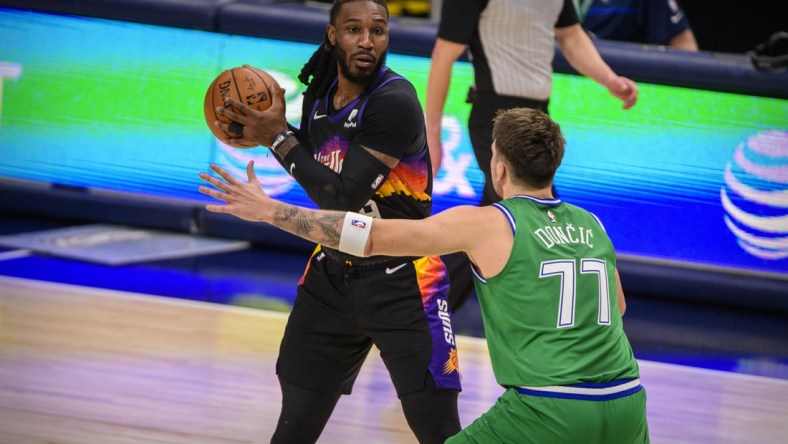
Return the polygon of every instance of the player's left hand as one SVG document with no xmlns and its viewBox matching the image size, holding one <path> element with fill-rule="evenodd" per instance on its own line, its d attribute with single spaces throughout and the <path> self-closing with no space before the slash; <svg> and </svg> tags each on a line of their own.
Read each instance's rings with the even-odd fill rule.
<svg viewBox="0 0 788 444">
<path fill-rule="evenodd" d="M 221 179 L 204 172 L 199 173 L 200 178 L 215 188 L 201 185 L 198 189 L 201 193 L 222 201 L 224 205 L 209 204 L 204 207 L 210 212 L 231 214 L 241 219 L 251 221 L 264 221 L 266 212 L 272 201 L 265 193 L 254 172 L 254 161 L 250 161 L 247 166 L 247 175 L 248 181 L 244 182 L 236 178 L 231 174 L 217 165 L 211 164 L 210 169 L 221 177 Z"/>
<path fill-rule="evenodd" d="M 623 102 L 622 108 L 626 110 L 631 108 L 636 104 L 638 96 L 638 89 L 635 83 L 630 79 L 618 75 L 608 86 L 608 91 Z"/>
</svg>

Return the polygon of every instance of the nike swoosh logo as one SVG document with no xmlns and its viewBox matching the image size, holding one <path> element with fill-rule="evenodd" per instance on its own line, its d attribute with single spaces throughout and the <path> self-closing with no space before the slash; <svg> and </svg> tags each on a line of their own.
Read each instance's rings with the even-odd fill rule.
<svg viewBox="0 0 788 444">
<path fill-rule="evenodd" d="M 294 163 L 291 163 L 291 165 L 289 170 L 291 177 L 293 174 L 293 172 L 295 168 L 296 167 Z"/>
<path fill-rule="evenodd" d="M 406 266 L 409 263 L 404 263 L 400 265 L 392 268 L 386 268 L 386 274 L 392 274 Z"/>
<path fill-rule="evenodd" d="M 676 13 L 678 14 L 672 15 L 670 16 L 670 20 L 673 24 L 677 24 L 683 17 L 683 13 L 681 12 Z"/>
<path fill-rule="evenodd" d="M 326 117 L 326 114 L 320 115 L 316 112 L 313 117 L 313 121 L 314 120 L 320 119 Z"/>
</svg>

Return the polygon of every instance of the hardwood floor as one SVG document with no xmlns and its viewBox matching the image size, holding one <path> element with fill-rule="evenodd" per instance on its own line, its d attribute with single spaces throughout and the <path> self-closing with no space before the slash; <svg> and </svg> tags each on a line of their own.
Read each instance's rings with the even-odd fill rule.
<svg viewBox="0 0 788 444">
<path fill-rule="evenodd" d="M 18 444 L 267 443 L 278 415 L 280 396 L 274 365 L 286 315 L 267 311 L 14 278 L 0 277 L 0 444 Z M 648 411 L 652 443 L 783 443 L 788 435 L 788 381 L 641 361 L 642 381 L 648 392 Z M 414 443 L 383 364 L 373 349 L 350 396 L 342 398 L 322 437 L 320 443 Z M 494 381 L 484 340 L 461 336 L 458 341 L 464 389 L 460 397 L 461 420 L 464 426 L 490 407 L 502 390 Z"/>
</svg>

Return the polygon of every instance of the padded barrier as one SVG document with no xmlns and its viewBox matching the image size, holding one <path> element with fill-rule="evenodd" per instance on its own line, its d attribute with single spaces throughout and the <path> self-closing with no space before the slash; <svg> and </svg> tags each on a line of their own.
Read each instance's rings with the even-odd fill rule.
<svg viewBox="0 0 788 444">
<path fill-rule="evenodd" d="M 303 4 L 299 2 L 287 2 L 277 3 L 273 2 L 262 4 L 256 0 L 236 0 L 220 8 L 217 14 L 217 32 L 258 37 L 264 37 L 275 38 L 307 43 L 320 43 L 324 38 L 326 25 L 328 21 L 328 6 Z"/>
<path fill-rule="evenodd" d="M 788 69 L 768 71 L 761 71 L 755 68 L 747 54 L 721 53 L 703 51 L 691 52 L 676 50 L 660 46 L 600 40 L 595 40 L 595 45 L 605 61 L 620 75 L 624 75 L 637 81 L 676 86 L 779 98 L 788 98 Z M 557 72 L 575 73 L 557 49 L 554 67 Z"/>
<path fill-rule="evenodd" d="M 324 38 L 326 26 L 328 22 L 330 5 L 317 3 L 286 2 L 262 4 L 256 0 L 237 0 L 221 7 L 218 13 L 216 30 L 222 33 L 243 35 L 257 37 L 274 38 L 309 43 L 320 43 Z M 390 17 L 390 43 L 389 50 L 394 53 L 429 57 L 431 53 L 437 31 L 437 24 L 429 20 L 409 17 Z"/>
<path fill-rule="evenodd" d="M 179 200 L 136 196 L 129 193 L 110 192 L 53 186 L 31 182 L 0 179 L 0 210 L 15 214 L 22 214 L 40 217 L 52 217 L 77 223 L 91 223 L 97 221 L 110 224 L 129 225 L 153 229 L 221 237 L 229 239 L 245 240 L 285 250 L 311 251 L 314 247 L 312 243 L 268 225 L 248 222 L 223 214 L 211 213 L 204 209 L 203 204 Z"/>
<path fill-rule="evenodd" d="M 0 179 L 0 209 L 14 213 L 47 216 L 82 222 L 98 221 L 115 224 L 139 225 L 147 228 L 189 232 L 194 231 L 193 221 L 200 205 L 177 200 L 161 199 L 153 199 L 149 197 L 136 197 L 130 194 L 95 191 L 81 188 L 56 186 L 32 182 Z"/>
<path fill-rule="evenodd" d="M 330 5 L 317 3 L 283 2 L 275 2 L 261 3 L 256 0 L 237 0 L 220 8 L 217 20 L 217 31 L 223 33 L 289 40 L 300 42 L 318 44 L 324 40 Z M 394 53 L 429 57 L 438 31 L 437 23 L 429 20 L 410 17 L 391 17 L 390 28 L 389 51 Z"/>
<path fill-rule="evenodd" d="M 711 304 L 722 304 L 732 306 L 745 306 L 768 312 L 788 312 L 788 298 L 785 298 L 788 280 L 750 275 L 746 275 L 739 271 L 733 270 L 727 271 L 696 268 L 662 263 L 656 264 L 642 259 L 627 257 L 618 257 L 617 266 L 628 292 L 640 293 L 657 297 L 669 297 Z"/>
<path fill-rule="evenodd" d="M 0 0 L 0 6 L 45 12 L 101 18 L 150 24 L 212 31 L 216 29 L 216 17 L 220 6 L 234 0 Z M 258 3 L 263 4 L 265 0 L 258 0 Z"/>
<path fill-rule="evenodd" d="M 390 51 L 396 53 L 419 56 L 430 57 L 437 32 L 437 23 L 423 19 L 408 17 L 392 17 L 390 25 Z"/>
</svg>

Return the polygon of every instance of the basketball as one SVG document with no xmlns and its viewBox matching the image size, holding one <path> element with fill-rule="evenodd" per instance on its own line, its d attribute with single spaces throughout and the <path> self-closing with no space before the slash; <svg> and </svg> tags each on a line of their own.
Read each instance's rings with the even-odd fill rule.
<svg viewBox="0 0 788 444">
<path fill-rule="evenodd" d="M 224 105 L 224 98 L 229 97 L 237 100 L 258 111 L 268 110 L 272 103 L 271 93 L 269 88 L 275 81 L 273 77 L 263 70 L 246 65 L 226 70 L 219 74 L 210 85 L 205 96 L 204 105 L 204 115 L 209 128 L 216 137 L 222 140 L 241 135 L 228 133 L 214 124 L 216 120 L 228 124 L 232 123 L 228 118 L 217 113 L 216 108 Z M 230 141 L 229 145 L 239 148 L 250 148 L 258 145 L 253 143 L 244 144 Z M 227 109 L 238 113 L 242 113 L 230 106 Z"/>
</svg>

